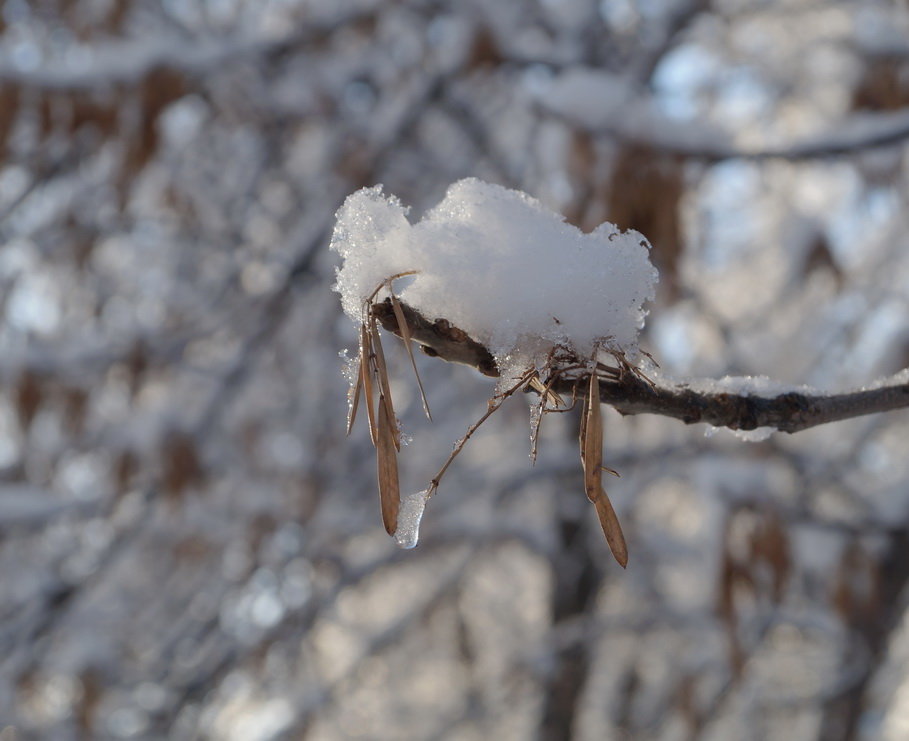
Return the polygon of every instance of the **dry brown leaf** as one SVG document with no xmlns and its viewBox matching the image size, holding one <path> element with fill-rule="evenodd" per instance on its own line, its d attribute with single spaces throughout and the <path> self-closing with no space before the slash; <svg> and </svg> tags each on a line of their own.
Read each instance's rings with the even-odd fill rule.
<svg viewBox="0 0 909 741">
<path fill-rule="evenodd" d="M 424 412 L 429 420 L 433 421 L 425 393 L 417 368 L 412 350 L 410 331 L 402 309 L 399 302 L 393 292 L 390 297 L 392 306 L 401 336 L 414 371 L 420 392 Z"/>
<path fill-rule="evenodd" d="M 399 482 L 395 442 L 396 426 L 393 419 L 388 416 L 388 406 L 380 394 L 378 410 L 377 470 L 381 512 L 384 526 L 388 535 L 394 535 L 397 528 L 397 523 L 400 500 Z"/>
</svg>

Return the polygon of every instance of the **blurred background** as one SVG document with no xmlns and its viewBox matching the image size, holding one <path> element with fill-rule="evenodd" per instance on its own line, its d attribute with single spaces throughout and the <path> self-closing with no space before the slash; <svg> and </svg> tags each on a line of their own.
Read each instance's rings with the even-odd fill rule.
<svg viewBox="0 0 909 741">
<path fill-rule="evenodd" d="M 427 508 L 419 548 L 399 551 L 380 525 L 372 448 L 362 420 L 345 440 L 346 388 L 339 351 L 355 346 L 354 327 L 340 313 L 329 243 L 335 210 L 354 189 L 381 182 L 420 215 L 467 175 L 526 190 L 585 230 L 607 219 L 647 235 L 662 278 L 642 342 L 671 378 L 759 375 L 834 391 L 866 385 L 909 365 L 909 255 L 906 142 L 909 138 L 909 14 L 904 3 L 800 0 L 461 0 L 5 0 L 0 21 L 0 740 L 45 739 L 471 739 L 904 739 L 909 737 L 909 415 L 895 412 L 752 441 L 654 416 L 623 418 L 605 407 L 606 463 L 622 474 L 608 483 L 632 552 L 627 572 L 614 564 L 582 488 L 573 415 L 547 416 L 535 468 L 529 464 L 528 399 L 514 398 L 476 434 Z M 418 357 L 435 421 L 425 422 L 401 344 L 387 341 L 397 409 L 414 442 L 400 456 L 404 489 L 423 489 L 491 395 L 494 383 L 469 369 Z"/>
</svg>

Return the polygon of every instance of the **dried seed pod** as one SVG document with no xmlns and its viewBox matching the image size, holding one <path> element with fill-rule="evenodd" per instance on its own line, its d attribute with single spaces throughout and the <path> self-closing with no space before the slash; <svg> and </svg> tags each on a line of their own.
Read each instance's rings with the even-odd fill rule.
<svg viewBox="0 0 909 741">
<path fill-rule="evenodd" d="M 628 552 L 627 546 L 618 517 L 605 491 L 601 488 L 598 497 L 594 503 L 600 523 L 610 549 L 615 559 L 622 568 L 627 568 Z"/>
<path fill-rule="evenodd" d="M 595 371 L 591 371 L 584 417 L 584 433 L 582 439 L 582 461 L 584 470 L 585 490 L 591 502 L 595 502 L 598 491 L 601 487 L 602 445 L 602 422 L 599 398 L 599 381 Z"/>
<path fill-rule="evenodd" d="M 585 491 L 589 499 L 595 506 L 600 523 L 610 549 L 615 559 L 624 569 L 627 565 L 628 555 L 627 545 L 618 518 L 602 485 L 602 450 L 603 436 L 599 389 L 599 380 L 594 369 L 592 369 L 580 427 L 580 452 L 584 476 Z"/>
<path fill-rule="evenodd" d="M 394 535 L 397 528 L 397 521 L 400 502 L 400 496 L 397 460 L 397 450 L 395 446 L 396 425 L 393 420 L 388 414 L 388 408 L 383 397 L 380 395 L 378 412 L 377 470 L 381 512 L 384 526 L 388 535 Z"/>
<path fill-rule="evenodd" d="M 380 392 L 380 404 L 385 406 L 387 415 L 391 423 L 393 434 L 393 439 L 396 450 L 400 450 L 400 432 L 398 428 L 394 411 L 386 362 L 375 318 L 370 315 L 369 326 L 369 331 L 373 352 L 372 356 L 374 363 L 373 368 L 378 380 Z"/>
<path fill-rule="evenodd" d="M 346 433 L 349 436 L 356 418 L 359 402 L 363 387 L 363 360 L 362 353 L 358 354 L 356 379 L 353 386 L 349 389 L 348 400 L 348 415 Z"/>
<path fill-rule="evenodd" d="M 366 404 L 370 435 L 373 445 L 377 446 L 377 426 L 374 402 L 373 386 L 370 367 L 372 363 L 373 354 L 370 336 L 365 323 L 360 326 L 360 373 Z"/>
</svg>

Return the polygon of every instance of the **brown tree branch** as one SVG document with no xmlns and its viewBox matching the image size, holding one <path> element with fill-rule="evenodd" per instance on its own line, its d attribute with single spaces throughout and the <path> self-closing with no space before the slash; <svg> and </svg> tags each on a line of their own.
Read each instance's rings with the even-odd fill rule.
<svg viewBox="0 0 909 741">
<path fill-rule="evenodd" d="M 791 433 L 830 422 L 909 407 L 909 383 L 897 384 L 878 388 L 831 395 L 792 391 L 771 396 L 762 396 L 751 393 L 709 392 L 695 390 L 685 385 L 655 385 L 632 373 L 625 373 L 615 380 L 603 378 L 600 383 L 600 400 L 623 414 L 651 413 L 676 418 L 688 424 L 701 422 L 737 430 L 751 430 L 761 427 L 770 427 L 783 432 Z M 410 329 L 410 336 L 419 343 L 426 354 L 451 362 L 466 364 L 491 377 L 498 377 L 495 360 L 487 348 L 444 319 L 430 321 L 402 302 L 401 306 Z M 400 332 L 390 301 L 374 304 L 373 311 L 384 328 L 400 337 Z M 552 388 L 557 391 L 572 392 L 578 385 L 577 394 L 583 394 L 583 384 L 576 384 L 576 379 L 560 379 Z"/>
</svg>

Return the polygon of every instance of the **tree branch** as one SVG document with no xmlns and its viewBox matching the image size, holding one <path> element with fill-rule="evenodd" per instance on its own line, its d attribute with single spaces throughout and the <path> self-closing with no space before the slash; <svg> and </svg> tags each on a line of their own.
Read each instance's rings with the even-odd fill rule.
<svg viewBox="0 0 909 741">
<path fill-rule="evenodd" d="M 790 161 L 799 161 L 855 155 L 870 150 L 904 143 L 909 137 L 909 113 L 904 109 L 899 111 L 866 115 L 855 115 L 841 122 L 834 129 L 788 145 L 754 150 L 744 150 L 721 144 L 717 146 L 688 146 L 683 142 L 666 146 L 663 151 L 690 159 L 717 162 L 730 159 L 741 159 L 755 161 L 778 159 Z"/>
<path fill-rule="evenodd" d="M 788 144 L 760 149 L 744 149 L 730 142 L 731 133 L 716 130 L 705 136 L 703 131 L 683 126 L 671 126 L 667 120 L 649 113 L 639 114 L 632 124 L 618 116 L 599 123 L 587 123 L 563 112 L 547 108 L 552 115 L 574 127 L 584 129 L 595 135 L 607 136 L 618 141 L 644 147 L 665 155 L 676 156 L 687 160 L 714 163 L 735 159 L 758 162 L 779 159 L 793 162 L 851 156 L 884 147 L 904 144 L 909 138 L 909 109 L 871 114 L 854 114 L 842 120 L 829 130 Z"/>
<path fill-rule="evenodd" d="M 678 419 L 688 424 L 703 422 L 714 426 L 746 431 L 762 427 L 771 427 L 779 431 L 791 433 L 830 422 L 909 407 L 909 382 L 872 389 L 831 395 L 791 391 L 771 396 L 761 396 L 750 393 L 715 392 L 697 391 L 685 385 L 653 385 L 633 373 L 624 373 L 616 380 L 605 378 L 600 381 L 600 400 L 623 414 L 651 413 Z M 426 354 L 451 362 L 466 364 L 491 377 L 499 376 L 493 356 L 487 348 L 444 319 L 430 321 L 410 307 L 401 303 L 412 339 L 419 343 Z M 401 336 L 390 301 L 374 304 L 373 310 L 384 329 Z M 553 387 L 555 391 L 584 393 L 583 385 L 571 379 L 560 379 Z"/>
</svg>

